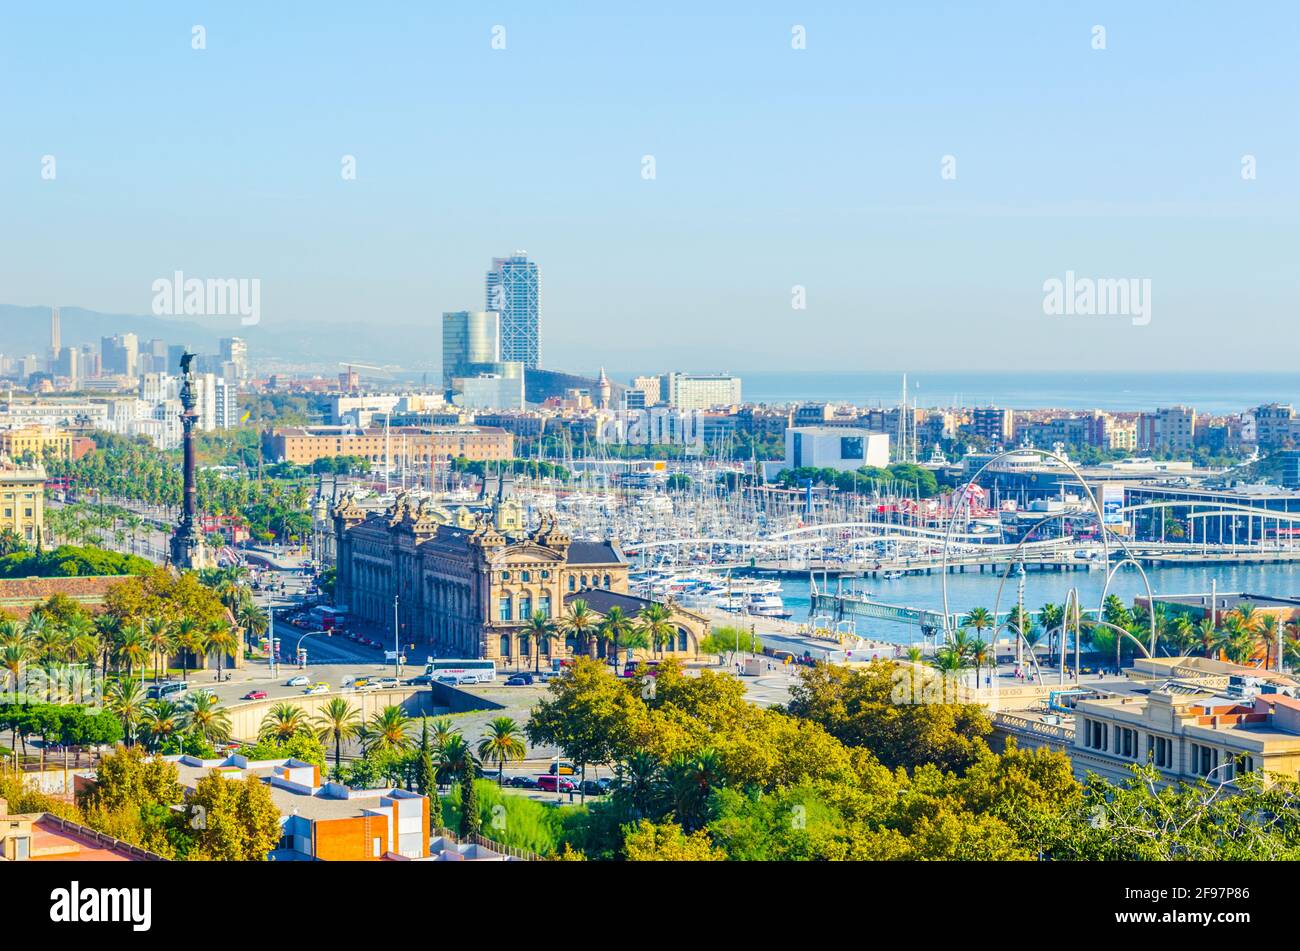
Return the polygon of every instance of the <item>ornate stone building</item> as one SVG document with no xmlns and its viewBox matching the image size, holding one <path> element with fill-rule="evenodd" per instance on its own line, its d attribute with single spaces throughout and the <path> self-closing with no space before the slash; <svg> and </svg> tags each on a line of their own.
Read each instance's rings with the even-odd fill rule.
<svg viewBox="0 0 1300 951">
<path fill-rule="evenodd" d="M 486 484 L 483 505 L 450 509 L 400 495 L 384 513 L 366 512 L 349 496 L 332 509 L 337 571 L 335 598 L 359 622 L 391 633 L 396 619 L 403 644 L 439 657 L 497 659 L 504 667 L 534 663 L 533 646 L 522 632 L 530 617 L 539 610 L 558 626 L 573 600 L 583 597 L 599 618 L 616 605 L 630 618 L 651 602 L 628 595 L 628 563 L 615 541 L 574 541 L 547 516 L 533 532 L 526 529 L 522 507 L 510 494 L 509 476 Z M 673 643 L 656 652 L 656 656 L 695 657 L 709 624 L 704 618 L 672 604 Z M 574 638 L 561 636 L 541 647 L 543 659 L 574 654 Z M 604 645 L 593 641 L 590 652 L 602 656 Z"/>
</svg>

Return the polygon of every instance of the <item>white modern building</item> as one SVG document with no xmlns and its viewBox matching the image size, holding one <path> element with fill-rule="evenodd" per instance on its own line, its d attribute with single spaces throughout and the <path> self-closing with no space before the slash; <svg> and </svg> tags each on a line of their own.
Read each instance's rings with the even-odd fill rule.
<svg viewBox="0 0 1300 951">
<path fill-rule="evenodd" d="M 809 467 L 834 469 L 840 471 L 853 471 L 865 466 L 884 468 L 889 464 L 889 435 L 860 428 L 837 426 L 790 427 L 785 434 L 785 457 L 784 461 L 764 463 L 765 472 L 772 477 L 782 470 Z"/>
<path fill-rule="evenodd" d="M 698 410 L 737 405 L 741 403 L 741 378 L 723 374 L 700 374 L 673 372 L 666 375 L 665 388 L 668 405 L 675 409 Z"/>
<path fill-rule="evenodd" d="M 503 372 L 481 373 L 477 375 L 452 378 L 451 385 L 453 403 L 457 406 L 472 410 L 523 410 L 525 403 L 525 381 L 522 362 L 510 361 L 495 365 Z"/>
</svg>

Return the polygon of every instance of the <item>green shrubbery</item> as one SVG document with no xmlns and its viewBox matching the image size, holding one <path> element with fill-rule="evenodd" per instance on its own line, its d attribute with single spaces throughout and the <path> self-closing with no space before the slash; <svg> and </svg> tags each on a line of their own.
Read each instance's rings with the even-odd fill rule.
<svg viewBox="0 0 1300 951">
<path fill-rule="evenodd" d="M 0 557 L 0 578 L 91 576 L 115 576 L 145 573 L 153 568 L 153 564 L 144 558 L 97 548 L 63 545 L 55 549 L 41 552 L 23 551 Z"/>
</svg>

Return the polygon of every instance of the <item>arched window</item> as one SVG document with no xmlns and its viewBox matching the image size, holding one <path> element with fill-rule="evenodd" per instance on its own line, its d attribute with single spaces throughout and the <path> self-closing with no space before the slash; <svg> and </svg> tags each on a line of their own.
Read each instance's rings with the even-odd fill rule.
<svg viewBox="0 0 1300 951">
<path fill-rule="evenodd" d="M 611 586 L 611 579 L 609 574 L 605 574 L 603 578 L 603 587 L 608 590 Z"/>
<path fill-rule="evenodd" d="M 588 576 L 584 574 L 581 577 L 581 585 L 584 589 L 588 587 Z"/>
<path fill-rule="evenodd" d="M 501 595 L 500 599 L 499 608 L 500 612 L 499 617 L 500 621 L 508 622 L 513 620 L 512 611 L 512 600 L 510 595 L 507 593 Z"/>
<path fill-rule="evenodd" d="M 681 652 L 686 652 L 689 648 L 688 634 L 685 629 L 679 628 L 678 633 L 677 646 L 677 650 Z"/>
<path fill-rule="evenodd" d="M 568 578 L 568 590 L 571 592 L 575 591 L 576 587 L 576 578 L 571 575 Z"/>
<path fill-rule="evenodd" d="M 538 609 L 548 618 L 552 617 L 551 600 L 549 593 L 539 595 L 538 605 Z"/>
<path fill-rule="evenodd" d="M 530 595 L 522 593 L 519 599 L 519 617 L 521 621 L 527 621 L 532 615 L 532 603 Z"/>
<path fill-rule="evenodd" d="M 523 571 L 521 574 L 521 580 L 524 582 L 529 582 L 531 579 L 531 573 L 527 571 Z"/>
<path fill-rule="evenodd" d="M 519 637 L 519 655 L 522 657 L 526 657 L 530 656 L 530 649 L 529 638 L 526 634 Z"/>
<path fill-rule="evenodd" d="M 565 648 L 570 653 L 574 653 L 577 648 L 577 639 L 575 635 L 570 634 L 565 637 Z"/>
<path fill-rule="evenodd" d="M 509 635 L 502 635 L 500 638 L 499 651 L 502 657 L 507 658 L 511 656 L 510 651 L 510 639 Z"/>
</svg>

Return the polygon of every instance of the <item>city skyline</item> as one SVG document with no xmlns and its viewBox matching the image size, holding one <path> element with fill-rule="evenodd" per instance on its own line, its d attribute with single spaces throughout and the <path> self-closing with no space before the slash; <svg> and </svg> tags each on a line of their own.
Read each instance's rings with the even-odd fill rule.
<svg viewBox="0 0 1300 951">
<path fill-rule="evenodd" d="M 1084 13 L 1013 4 L 998 12 L 908 10 L 868 14 L 812 9 L 805 17 L 762 5 L 749 19 L 571 15 L 543 21 L 510 4 L 492 16 L 402 11 L 399 30 L 338 6 L 305 37 L 285 11 L 214 10 L 160 16 L 86 8 L 68 24 L 37 8 L 0 13 L 0 71 L 13 87 L 41 87 L 40 108 L 18 99 L 8 114 L 10 147 L 0 159 L 0 194 L 13 227 L 0 237 L 0 282 L 7 302 L 148 314 L 151 282 L 173 273 L 261 280 L 263 323 L 285 335 L 382 326 L 396 357 L 423 350 L 433 362 L 438 314 L 478 304 L 485 259 L 518 246 L 546 266 L 545 366 L 697 365 L 700 351 L 721 352 L 732 367 L 941 371 L 976 362 L 992 371 L 1022 367 L 1143 370 L 1155 352 L 1172 367 L 1285 369 L 1290 353 L 1214 347 L 1224 329 L 1260 336 L 1300 311 L 1300 296 L 1288 276 L 1295 249 L 1297 134 L 1282 116 L 1298 14 L 1283 4 L 1256 5 L 1229 20 L 1167 17 L 1173 7 L 1100 4 Z M 1073 274 L 1085 280 L 1150 281 L 1150 322 L 1044 311 L 1044 284 Z M 528 149 L 453 150 L 447 141 L 497 141 L 504 128 Z M 203 21 L 205 48 L 191 48 L 194 22 Z M 1105 49 L 1094 48 L 1094 26 L 1105 26 Z"/>
</svg>

